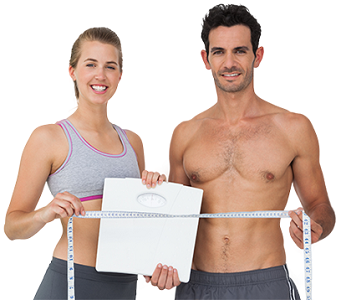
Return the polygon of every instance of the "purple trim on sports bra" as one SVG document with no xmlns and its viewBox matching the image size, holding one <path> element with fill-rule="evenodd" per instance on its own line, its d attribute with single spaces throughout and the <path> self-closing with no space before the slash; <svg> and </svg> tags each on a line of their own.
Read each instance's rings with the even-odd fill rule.
<svg viewBox="0 0 341 300">
<path fill-rule="evenodd" d="M 64 120 L 68 123 L 75 133 L 84 144 L 85 145 L 90 149 L 99 154 L 107 157 L 111 157 L 118 158 L 124 156 L 127 152 L 127 148 L 125 144 L 124 140 L 119 132 L 120 131 L 115 129 L 117 128 L 114 128 L 118 134 L 121 142 L 124 148 L 122 153 L 116 155 L 103 152 L 97 149 L 87 142 L 80 134 L 77 130 L 72 124 L 72 123 L 67 120 Z"/>
<path fill-rule="evenodd" d="M 82 202 L 92 200 L 98 199 L 102 199 L 103 197 L 103 195 L 95 195 L 91 196 L 80 198 L 81 203 Z"/>
<path fill-rule="evenodd" d="M 64 128 L 64 133 L 65 131 L 68 136 L 68 139 L 69 149 L 67 157 L 62 165 L 53 173 L 48 176 L 52 176 L 60 172 L 65 166 L 68 162 L 71 156 L 73 149 L 72 142 L 70 134 L 68 130 L 64 124 L 58 122 L 58 123 L 55 124 L 59 125 L 63 130 Z"/>
</svg>

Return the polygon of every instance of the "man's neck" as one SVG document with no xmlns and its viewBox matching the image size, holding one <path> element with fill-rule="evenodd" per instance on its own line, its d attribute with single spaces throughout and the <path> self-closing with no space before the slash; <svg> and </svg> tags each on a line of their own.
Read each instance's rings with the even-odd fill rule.
<svg viewBox="0 0 341 300">
<path fill-rule="evenodd" d="M 238 92 L 230 93 L 224 92 L 217 88 L 217 94 L 218 98 L 217 107 L 220 117 L 223 118 L 231 124 L 236 123 L 240 120 L 245 118 L 254 116 L 258 114 L 260 107 L 260 103 L 262 100 L 254 93 L 253 89 L 246 90 Z"/>
</svg>

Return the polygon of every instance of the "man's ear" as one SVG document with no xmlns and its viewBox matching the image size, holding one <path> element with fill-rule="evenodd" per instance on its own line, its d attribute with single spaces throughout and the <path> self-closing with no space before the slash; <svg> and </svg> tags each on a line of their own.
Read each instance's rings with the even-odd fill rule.
<svg viewBox="0 0 341 300">
<path fill-rule="evenodd" d="M 206 51 L 204 50 L 201 51 L 201 56 L 207 70 L 211 70 L 210 64 L 208 60 L 208 55 Z"/>
<path fill-rule="evenodd" d="M 254 63 L 254 68 L 257 68 L 260 64 L 263 58 L 264 54 L 264 49 L 263 47 L 259 47 L 256 51 L 256 55 Z"/>
</svg>

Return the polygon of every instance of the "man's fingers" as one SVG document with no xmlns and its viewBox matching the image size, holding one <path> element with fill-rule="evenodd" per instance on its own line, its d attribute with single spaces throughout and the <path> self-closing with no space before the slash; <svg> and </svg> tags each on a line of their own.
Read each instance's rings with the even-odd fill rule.
<svg viewBox="0 0 341 300">
<path fill-rule="evenodd" d="M 179 278 L 177 269 L 174 269 L 173 272 L 173 282 L 174 286 L 179 286 L 180 284 L 181 283 Z"/>
<path fill-rule="evenodd" d="M 167 289 L 171 289 L 173 286 L 173 267 L 170 266 L 168 269 L 167 280 L 166 278 L 165 288 Z"/>
<path fill-rule="evenodd" d="M 303 249 L 303 244 L 302 242 L 293 231 L 291 227 L 290 228 L 289 232 L 291 237 L 297 246 L 301 249 Z"/>
<path fill-rule="evenodd" d="M 296 225 L 299 229 L 302 229 L 303 225 L 302 220 L 302 212 L 301 210 L 297 210 L 295 211 L 291 211 L 290 210 L 289 215 L 292 219 L 292 220 Z"/>
<path fill-rule="evenodd" d="M 159 289 L 162 290 L 165 288 L 167 278 L 168 270 L 168 266 L 164 265 L 162 268 L 161 274 L 160 274 L 157 286 L 158 286 Z"/>
<path fill-rule="evenodd" d="M 169 269 L 166 265 L 162 266 L 162 264 L 158 264 L 151 277 L 147 276 L 144 276 L 146 280 L 147 284 L 150 281 L 153 286 L 157 286 L 160 290 L 166 289 L 170 289 L 181 284 L 179 279 L 177 270 L 170 266 Z"/>
<path fill-rule="evenodd" d="M 151 283 L 153 286 L 157 286 L 158 284 L 159 277 L 161 273 L 162 269 L 162 265 L 160 264 L 158 264 L 151 277 Z"/>
</svg>

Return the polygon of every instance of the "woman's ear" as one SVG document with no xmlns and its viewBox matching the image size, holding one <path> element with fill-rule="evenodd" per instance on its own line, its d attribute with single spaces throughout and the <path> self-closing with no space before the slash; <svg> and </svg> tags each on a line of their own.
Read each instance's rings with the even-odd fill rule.
<svg viewBox="0 0 341 300">
<path fill-rule="evenodd" d="M 69 69 L 69 74 L 73 81 L 76 81 L 76 77 L 74 73 L 75 73 L 75 70 L 70 64 Z"/>
</svg>

